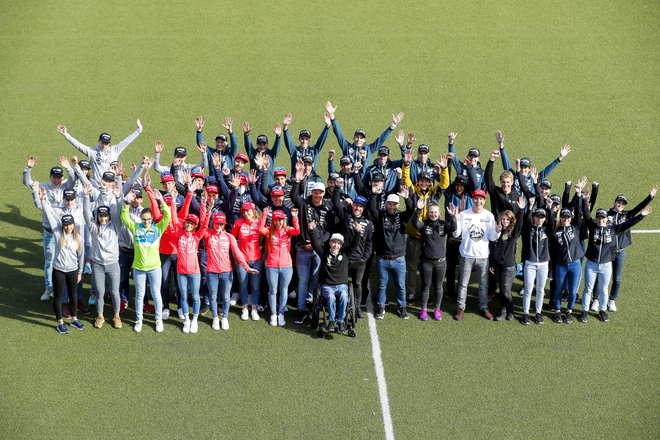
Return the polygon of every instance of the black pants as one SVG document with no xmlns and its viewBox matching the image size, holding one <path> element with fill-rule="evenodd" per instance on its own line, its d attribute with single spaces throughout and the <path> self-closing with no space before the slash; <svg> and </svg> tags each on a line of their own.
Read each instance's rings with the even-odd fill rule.
<svg viewBox="0 0 660 440">
<path fill-rule="evenodd" d="M 442 284 L 445 276 L 447 266 L 445 258 L 437 260 L 421 260 L 421 267 L 422 289 L 422 309 L 426 309 L 429 297 L 431 287 L 434 287 L 435 297 L 434 308 L 440 308 L 443 295 L 443 288 Z"/>
<path fill-rule="evenodd" d="M 55 316 L 58 321 L 62 319 L 62 305 L 61 301 L 63 289 L 66 287 L 68 294 L 71 313 L 76 317 L 77 301 L 76 297 L 78 280 L 78 271 L 76 270 L 69 272 L 63 272 L 53 268 L 53 281 L 54 293 L 53 304 Z"/>
<path fill-rule="evenodd" d="M 362 280 L 362 289 L 361 294 L 362 296 L 360 305 L 365 307 L 367 299 L 371 293 L 370 284 L 370 279 L 371 269 L 373 265 L 374 255 L 373 251 L 369 257 L 366 262 Z"/>
<path fill-rule="evenodd" d="M 355 298 L 356 307 L 359 307 L 362 303 L 362 283 L 364 276 L 365 271 L 366 263 L 365 261 L 351 261 L 349 265 L 349 275 L 354 292 Z"/>
<path fill-rule="evenodd" d="M 456 269 L 458 265 L 460 256 L 459 249 L 461 240 L 447 239 L 446 257 L 447 297 L 456 301 L 457 297 L 456 274 Z"/>
<path fill-rule="evenodd" d="M 497 286 L 499 290 L 501 300 L 502 308 L 506 308 L 507 312 L 512 313 L 513 309 L 512 293 L 511 291 L 516 272 L 516 266 L 505 267 L 493 264 L 492 266 L 494 270 L 494 276 L 497 282 Z"/>
</svg>

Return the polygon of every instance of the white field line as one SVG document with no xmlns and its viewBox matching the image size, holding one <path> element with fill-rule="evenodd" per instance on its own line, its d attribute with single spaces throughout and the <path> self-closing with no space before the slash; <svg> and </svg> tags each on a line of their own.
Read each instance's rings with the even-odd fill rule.
<svg viewBox="0 0 660 440">
<path fill-rule="evenodd" d="M 633 230 L 630 232 L 634 233 L 643 234 L 656 233 L 660 233 L 660 230 Z"/>
<path fill-rule="evenodd" d="M 391 413 L 387 391 L 387 386 L 385 378 L 384 369 L 381 354 L 381 350 L 377 332 L 376 321 L 374 317 L 374 308 L 370 297 L 368 301 L 368 322 L 371 342 L 372 344 L 372 353 L 376 374 L 384 426 L 386 440 L 394 440 L 394 434 Z"/>
</svg>

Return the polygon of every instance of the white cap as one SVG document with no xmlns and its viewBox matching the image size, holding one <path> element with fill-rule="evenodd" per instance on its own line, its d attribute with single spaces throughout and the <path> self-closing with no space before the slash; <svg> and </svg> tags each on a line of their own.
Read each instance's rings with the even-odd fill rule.
<svg viewBox="0 0 660 440">
<path fill-rule="evenodd" d="M 338 233 L 334 233 L 330 238 L 330 241 L 336 240 L 341 242 L 344 243 L 344 239 L 343 235 Z"/>
<path fill-rule="evenodd" d="M 400 200 L 398 195 L 396 194 L 389 194 L 386 200 L 387 204 L 391 202 L 399 204 Z"/>
<path fill-rule="evenodd" d="M 325 192 L 326 188 L 323 182 L 316 182 L 312 187 L 311 191 L 319 190 Z"/>
</svg>

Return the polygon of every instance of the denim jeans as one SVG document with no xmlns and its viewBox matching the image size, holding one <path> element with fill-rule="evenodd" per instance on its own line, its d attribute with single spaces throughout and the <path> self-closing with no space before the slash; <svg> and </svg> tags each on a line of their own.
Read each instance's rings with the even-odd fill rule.
<svg viewBox="0 0 660 440">
<path fill-rule="evenodd" d="M 200 297 L 204 297 L 206 305 L 209 304 L 209 293 L 207 283 L 207 265 L 208 255 L 206 249 L 198 250 L 198 255 L 200 271 L 201 278 L 200 289 Z"/>
<path fill-rule="evenodd" d="M 508 267 L 504 267 L 497 265 L 493 265 L 494 271 L 494 275 L 501 299 L 501 308 L 506 308 L 507 312 L 513 313 L 512 286 L 516 273 L 516 265 Z"/>
<path fill-rule="evenodd" d="M 176 272 L 177 262 L 177 254 L 161 254 L 160 255 L 162 273 L 161 292 L 161 296 L 163 304 L 163 309 L 169 309 L 170 301 L 170 283 L 174 282 L 177 293 L 177 297 L 179 298 L 178 306 L 182 308 L 181 300 L 182 296 L 181 291 L 177 282 L 178 277 Z M 172 278 L 177 277 L 177 280 Z M 187 293 L 186 295 L 186 301 L 187 299 Z"/>
<path fill-rule="evenodd" d="M 128 302 L 130 296 L 129 292 L 130 288 L 129 278 L 130 280 L 131 267 L 133 263 L 134 257 L 134 253 L 125 251 L 120 248 L 119 253 L 120 281 L 119 288 L 120 298 Z"/>
<path fill-rule="evenodd" d="M 610 297 L 611 300 L 616 300 L 618 296 L 621 285 L 622 278 L 622 274 L 625 261 L 625 250 L 621 250 L 620 252 L 614 252 L 614 259 L 612 263 L 612 283 Z"/>
<path fill-rule="evenodd" d="M 487 291 L 488 287 L 487 283 L 488 263 L 488 258 L 477 258 L 460 256 L 459 261 L 459 269 L 458 296 L 457 301 L 459 310 L 465 310 L 467 294 L 467 290 L 473 266 L 475 268 L 476 280 L 479 286 L 478 294 L 479 296 L 479 309 L 487 308 L 488 304 Z"/>
<path fill-rule="evenodd" d="M 157 321 L 162 319 L 162 305 L 160 293 L 162 274 L 161 268 L 159 267 L 148 271 L 144 271 L 133 268 L 133 275 L 136 295 L 135 300 L 136 319 L 140 322 L 143 318 L 143 308 L 147 278 L 149 279 L 151 295 L 154 303 L 155 313 L 155 318 Z"/>
<path fill-rule="evenodd" d="M 190 290 L 193 300 L 193 315 L 198 315 L 200 310 L 200 296 L 199 291 L 201 279 L 201 275 L 197 272 L 192 274 L 177 274 L 177 279 L 180 290 L 180 292 L 184 292 L 180 297 L 180 302 L 182 310 L 185 316 L 189 313 L 188 296 L 187 292 Z"/>
<path fill-rule="evenodd" d="M 349 290 L 347 284 L 335 285 L 322 284 L 321 287 L 321 292 L 327 303 L 329 321 L 333 321 L 344 322 L 346 317 L 346 312 L 348 301 L 348 294 Z M 337 312 L 336 306 L 337 305 L 337 299 L 339 307 L 337 320 L 336 318 Z"/>
<path fill-rule="evenodd" d="M 53 233 L 45 230 L 43 232 L 44 265 L 44 275 L 45 285 L 46 289 L 53 291 L 53 280 L 52 282 L 53 264 L 55 251 L 56 241 Z"/>
<path fill-rule="evenodd" d="M 296 246 L 296 266 L 298 278 L 297 294 L 298 302 L 298 309 L 301 310 L 305 308 L 306 304 L 313 302 L 313 293 L 317 283 L 321 260 L 314 250 L 306 250 L 300 246 Z"/>
<path fill-rule="evenodd" d="M 255 306 L 259 304 L 260 290 L 262 264 L 262 260 L 248 261 L 248 266 L 259 271 L 259 274 L 250 274 L 239 264 L 237 268 L 237 276 L 239 282 L 241 303 L 243 306 L 247 306 L 249 301 L 250 301 L 250 305 Z M 248 292 L 252 296 L 248 301 Z"/>
<path fill-rule="evenodd" d="M 289 267 L 275 268 L 267 267 L 266 272 L 269 288 L 269 306 L 272 314 L 284 314 L 286 311 L 286 306 L 288 295 L 288 286 L 293 273 L 293 269 L 290 265 Z M 277 308 L 277 300 L 276 296 L 279 292 L 279 308 Z"/>
<path fill-rule="evenodd" d="M 104 299 L 106 283 L 106 279 L 110 281 L 110 294 L 112 299 L 113 309 L 115 313 L 119 313 L 120 301 L 119 291 L 120 271 L 119 263 L 115 262 L 107 265 L 102 265 L 92 261 L 93 272 L 92 270 L 92 276 L 95 283 L 97 295 L 97 314 L 102 315 L 104 308 Z"/>
<path fill-rule="evenodd" d="M 376 261 L 378 280 L 378 292 L 377 305 L 380 307 L 385 307 L 386 301 L 386 292 L 390 274 L 391 272 L 396 283 L 397 297 L 397 303 L 399 307 L 406 307 L 406 294 L 405 290 L 406 270 L 405 255 L 394 259 L 389 259 L 377 256 Z"/>
<path fill-rule="evenodd" d="M 536 313 L 541 313 L 542 311 L 545 288 L 549 267 L 549 262 L 534 262 L 527 260 L 524 266 L 524 278 L 523 301 L 523 314 L 528 314 L 529 312 L 531 301 L 531 293 L 534 288 L 536 288 L 535 308 Z"/>
<path fill-rule="evenodd" d="M 208 292 L 212 314 L 214 318 L 218 316 L 218 312 L 217 308 L 218 302 L 218 293 L 220 293 L 222 300 L 222 317 L 228 317 L 230 305 L 231 288 L 233 280 L 233 272 L 214 273 L 208 271 L 206 275 Z"/>
<path fill-rule="evenodd" d="M 568 301 L 567 310 L 573 310 L 577 293 L 581 279 L 582 266 L 579 259 L 568 264 L 556 264 L 555 274 L 556 281 L 556 285 L 554 293 L 554 307 L 556 310 L 560 310 L 561 306 L 562 293 L 565 287 L 568 291 Z"/>
<path fill-rule="evenodd" d="M 417 296 L 417 289 L 418 269 L 420 269 L 420 258 L 422 243 L 421 239 L 408 236 L 406 244 L 406 293 L 408 297 Z"/>
<path fill-rule="evenodd" d="M 584 272 L 585 280 L 585 284 L 583 292 L 582 305 L 583 311 L 588 311 L 592 294 L 596 280 L 598 285 L 596 292 L 598 294 L 599 306 L 599 310 L 602 311 L 606 310 L 608 298 L 608 288 L 612 273 L 612 263 L 610 262 L 602 264 L 599 264 L 587 259 Z"/>
</svg>

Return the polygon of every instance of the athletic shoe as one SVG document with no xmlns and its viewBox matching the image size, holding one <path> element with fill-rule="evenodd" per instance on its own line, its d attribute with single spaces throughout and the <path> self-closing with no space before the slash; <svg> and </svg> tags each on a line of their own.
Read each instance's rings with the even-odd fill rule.
<svg viewBox="0 0 660 440">
<path fill-rule="evenodd" d="M 128 301 L 122 299 L 120 302 L 120 313 L 125 311 L 127 307 L 128 303 Z"/>
<path fill-rule="evenodd" d="M 591 311 L 598 311 L 599 309 L 599 305 L 600 305 L 598 300 L 593 300 L 591 304 Z"/>
<path fill-rule="evenodd" d="M 96 305 L 97 301 L 96 298 L 96 294 L 90 292 L 90 295 L 88 299 L 88 304 L 89 306 L 93 306 Z"/>
<path fill-rule="evenodd" d="M 541 325 L 544 323 L 544 319 L 541 313 L 536 313 L 535 316 L 535 322 L 537 325 Z"/>
<path fill-rule="evenodd" d="M 299 325 L 304 323 L 305 318 L 306 320 L 307 315 L 307 311 L 305 310 L 301 310 L 297 312 L 296 318 L 294 321 L 294 323 Z M 282 316 L 284 315 L 279 315 Z"/>
<path fill-rule="evenodd" d="M 243 308 L 242 311 L 240 319 L 244 321 L 248 320 L 249 318 L 249 312 L 247 308 Z"/>
<path fill-rule="evenodd" d="M 334 321 L 329 321 L 326 328 L 326 331 L 329 333 L 335 332 L 337 329 Z"/>
<path fill-rule="evenodd" d="M 113 327 L 116 329 L 121 329 L 122 327 L 122 322 L 120 317 L 119 316 L 115 316 L 113 319 Z"/>
<path fill-rule="evenodd" d="M 297 296 L 297 294 L 295 290 L 288 293 L 288 298 L 291 299 L 295 299 Z"/>
<path fill-rule="evenodd" d="M 70 318 L 73 316 L 70 308 L 69 303 L 67 303 L 62 305 L 62 313 L 65 318 Z"/>
<path fill-rule="evenodd" d="M 502 308 L 500 314 L 493 319 L 496 321 L 501 321 L 505 320 L 507 315 L 507 311 L 506 308 Z"/>
<path fill-rule="evenodd" d="M 84 314 L 89 314 L 90 312 L 90 311 L 82 300 L 78 300 L 77 303 L 77 310 Z"/>
<path fill-rule="evenodd" d="M 406 302 L 409 304 L 413 304 L 415 300 L 415 295 L 413 294 L 408 294 L 406 297 Z"/>
<path fill-rule="evenodd" d="M 400 307 L 398 307 L 397 311 L 397 315 L 401 318 L 405 320 L 409 319 L 409 318 L 406 307 L 404 306 Z"/>
<path fill-rule="evenodd" d="M 69 334 L 70 332 L 64 323 L 63 323 L 56 326 L 56 330 L 61 334 Z"/>
<path fill-rule="evenodd" d="M 224 317 L 222 318 L 221 319 L 221 327 L 223 330 L 227 330 L 229 329 L 229 325 L 228 318 Z"/>
<path fill-rule="evenodd" d="M 162 320 L 157 320 L 156 323 L 155 328 L 156 332 L 161 333 L 164 331 L 164 327 L 163 322 Z"/>
<path fill-rule="evenodd" d="M 87 275 L 92 273 L 91 263 L 88 261 L 89 262 L 85 262 L 83 272 L 83 274 Z"/>
<path fill-rule="evenodd" d="M 342 321 L 341 321 L 338 323 L 337 332 L 341 334 L 345 332 L 346 330 L 346 324 Z"/>
<path fill-rule="evenodd" d="M 458 309 L 456 314 L 454 315 L 454 319 L 459 321 L 463 319 L 464 315 L 464 309 Z"/>
<path fill-rule="evenodd" d="M 616 312 L 617 310 L 615 302 L 615 300 L 610 300 L 608 301 L 607 310 L 610 312 Z"/>
<path fill-rule="evenodd" d="M 95 320 L 94 327 L 99 329 L 102 328 L 103 325 L 105 321 L 104 317 L 102 315 L 98 315 Z"/>
<path fill-rule="evenodd" d="M 528 314 L 523 314 L 522 316 L 521 323 L 524 325 L 530 325 L 530 322 Z"/>
<path fill-rule="evenodd" d="M 553 322 L 558 324 L 563 322 L 563 320 L 562 316 L 560 312 L 555 312 L 553 316 Z"/>
<path fill-rule="evenodd" d="M 442 312 L 440 308 L 435 308 L 434 311 L 434 320 L 438 321 L 442 320 Z"/>
<path fill-rule="evenodd" d="M 189 319 L 185 319 L 183 323 L 183 327 L 182 329 L 183 333 L 188 334 L 190 333 L 190 321 Z"/>
<path fill-rule="evenodd" d="M 170 310 L 166 308 L 162 310 L 162 320 L 167 320 L 169 318 L 170 314 Z"/>
<path fill-rule="evenodd" d="M 488 320 L 493 320 L 493 316 L 488 309 L 489 308 L 483 308 L 482 310 L 481 308 L 481 313 L 484 318 Z"/>
<path fill-rule="evenodd" d="M 155 309 L 153 305 L 147 303 L 143 305 L 143 309 L 144 313 L 153 314 L 154 314 L 155 310 Z"/>
<path fill-rule="evenodd" d="M 40 296 L 40 300 L 46 302 L 50 300 L 52 298 L 53 294 L 52 290 L 48 289 L 45 289 L 41 297 Z"/>
<path fill-rule="evenodd" d="M 260 319 L 259 315 L 256 309 L 252 309 L 250 312 L 250 316 L 253 321 L 259 321 Z"/>
<path fill-rule="evenodd" d="M 514 315 L 513 311 L 507 311 L 506 318 L 507 321 L 513 321 L 514 319 Z"/>
<path fill-rule="evenodd" d="M 260 313 L 264 311 L 266 309 L 261 305 L 257 305 L 257 311 Z"/>
<path fill-rule="evenodd" d="M 356 308 L 356 312 L 357 318 L 364 318 L 364 312 L 360 306 L 359 306 L 357 307 Z"/>
<path fill-rule="evenodd" d="M 423 321 L 427 321 L 428 320 L 428 316 L 427 309 L 421 309 L 419 316 L 419 319 Z"/>
<path fill-rule="evenodd" d="M 270 318 L 270 323 L 268 323 L 272 326 L 277 326 L 277 315 L 273 314 Z"/>
<path fill-rule="evenodd" d="M 587 311 L 583 311 L 579 317 L 578 320 L 580 323 L 586 323 L 588 320 L 588 313 Z"/>
<path fill-rule="evenodd" d="M 603 310 L 599 312 L 599 318 L 603 323 L 609 322 L 609 317 L 606 311 Z"/>
<path fill-rule="evenodd" d="M 210 309 L 210 305 L 205 303 L 204 302 L 201 306 L 200 313 L 201 315 L 205 315 L 209 310 Z"/>
<path fill-rule="evenodd" d="M 198 331 L 198 321 L 197 317 L 193 317 L 190 324 L 190 333 L 192 334 L 196 334 Z"/>
<path fill-rule="evenodd" d="M 567 324 L 571 324 L 573 320 L 572 317 L 572 311 L 567 311 L 564 315 L 564 322 Z"/>
<path fill-rule="evenodd" d="M 230 305 L 233 306 L 237 304 L 237 302 L 239 294 L 238 292 L 233 292 L 230 299 Z"/>
<path fill-rule="evenodd" d="M 278 325 L 281 326 L 285 326 L 286 322 L 285 321 L 284 314 L 279 314 L 278 317 Z"/>
<path fill-rule="evenodd" d="M 215 330 L 219 330 L 220 328 L 220 324 L 219 319 L 218 317 L 214 317 L 212 321 L 212 329 Z"/>
<path fill-rule="evenodd" d="M 78 330 L 82 330 L 85 328 L 82 322 L 77 319 L 74 319 L 71 323 L 70 325 L 74 328 Z"/>
<path fill-rule="evenodd" d="M 142 328 L 142 322 L 141 320 L 137 320 L 135 324 L 133 330 L 138 333 L 141 332 Z"/>
<path fill-rule="evenodd" d="M 179 308 L 177 311 L 179 319 L 182 320 L 186 319 L 182 308 Z"/>
<path fill-rule="evenodd" d="M 380 306 L 377 306 L 375 314 L 375 318 L 378 319 L 384 319 L 384 308 Z"/>
</svg>

